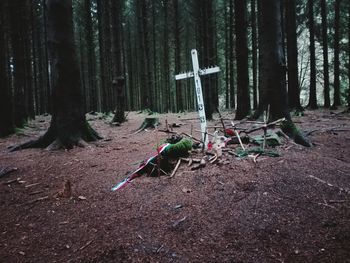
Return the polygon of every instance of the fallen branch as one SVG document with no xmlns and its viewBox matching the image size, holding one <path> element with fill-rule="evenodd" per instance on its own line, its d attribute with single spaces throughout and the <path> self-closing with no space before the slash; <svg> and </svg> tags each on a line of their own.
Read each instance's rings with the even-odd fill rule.
<svg viewBox="0 0 350 263">
<path fill-rule="evenodd" d="M 187 216 L 186 216 L 181 219 L 177 221 L 172 225 L 174 229 L 176 227 L 181 223 L 184 222 L 187 218 Z"/>
<path fill-rule="evenodd" d="M 170 176 L 171 179 L 176 173 L 181 163 L 181 159 L 180 157 L 173 171 Z"/>
<path fill-rule="evenodd" d="M 312 175 L 308 175 L 309 177 L 313 179 L 330 187 L 335 188 L 339 190 L 348 194 L 350 194 L 350 191 L 347 189 L 345 189 L 341 187 L 336 186 L 322 179 Z"/>
<path fill-rule="evenodd" d="M 89 241 L 83 246 L 78 249 L 81 250 L 82 250 L 89 246 L 93 241 L 91 240 Z"/>
<path fill-rule="evenodd" d="M 234 123 L 232 121 L 231 123 L 233 127 L 233 130 L 235 134 L 238 139 L 241 146 L 244 151 L 245 149 L 245 148 L 240 137 L 240 136 L 237 131 Z"/>
<path fill-rule="evenodd" d="M 25 188 L 28 188 L 39 185 L 41 183 L 35 183 L 27 185 L 26 184 Z"/>
<path fill-rule="evenodd" d="M 226 136 L 227 137 L 225 124 L 220 111 L 218 107 L 217 108 L 217 109 L 221 123 L 223 127 L 224 132 L 224 136 Z"/>
<path fill-rule="evenodd" d="M 310 131 L 306 133 L 306 136 L 310 136 L 312 133 L 317 132 L 337 132 L 346 131 L 350 131 L 350 129 L 342 128 L 338 126 L 335 127 L 328 128 L 324 128 L 316 129 Z"/>
<path fill-rule="evenodd" d="M 202 158 L 199 164 L 199 165 L 192 167 L 191 170 L 196 170 L 202 168 L 206 166 L 206 161 L 203 159 Z"/>
<path fill-rule="evenodd" d="M 29 193 L 29 195 L 34 195 L 39 194 L 44 192 L 44 190 L 40 190 L 36 191 Z"/>
<path fill-rule="evenodd" d="M 158 131 L 166 133 L 174 134 L 179 135 L 184 135 L 194 140 L 195 141 L 202 143 L 202 141 L 194 137 L 193 136 L 188 134 L 184 132 L 180 133 L 174 131 L 166 130 L 158 130 Z"/>
<path fill-rule="evenodd" d="M 33 204 L 40 201 L 45 200 L 49 198 L 48 196 L 43 196 L 45 197 L 40 197 L 36 199 L 30 201 L 24 204 L 26 205 Z"/>
<path fill-rule="evenodd" d="M 217 153 L 216 155 L 215 153 L 214 156 L 209 159 L 209 161 L 212 165 L 216 160 L 217 162 L 218 157 Z"/>
<path fill-rule="evenodd" d="M 10 180 L 6 182 L 3 183 L 6 185 L 8 185 L 14 183 L 20 183 L 18 182 L 22 179 L 20 178 L 15 178 L 17 179 Z"/>
<path fill-rule="evenodd" d="M 268 123 L 265 125 L 265 124 L 255 128 L 253 128 L 247 131 L 244 132 L 247 134 L 248 134 L 258 130 L 263 129 L 268 127 L 273 126 L 283 121 L 285 121 L 285 118 L 280 118 L 282 119 L 279 119 L 275 121 Z"/>
<path fill-rule="evenodd" d="M 1 169 L 0 170 L 0 178 L 3 177 L 8 174 L 14 171 L 16 171 L 19 169 L 15 167 L 6 167 Z"/>
</svg>

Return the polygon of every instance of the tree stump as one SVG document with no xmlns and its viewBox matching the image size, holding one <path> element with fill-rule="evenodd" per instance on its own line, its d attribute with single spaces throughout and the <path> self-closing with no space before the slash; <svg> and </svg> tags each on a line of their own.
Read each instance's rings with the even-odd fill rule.
<svg viewBox="0 0 350 263">
<path fill-rule="evenodd" d="M 138 133 L 148 128 L 155 128 L 160 124 L 159 119 L 160 118 L 152 117 L 146 117 L 141 125 L 136 131 L 135 133 Z"/>
</svg>

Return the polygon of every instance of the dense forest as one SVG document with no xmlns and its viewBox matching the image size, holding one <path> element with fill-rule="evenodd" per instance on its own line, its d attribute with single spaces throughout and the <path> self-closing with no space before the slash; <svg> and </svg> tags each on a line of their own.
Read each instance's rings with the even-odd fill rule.
<svg viewBox="0 0 350 263">
<path fill-rule="evenodd" d="M 350 262 L 350 0 L 0 0 L 0 262 L 103 262 L 107 263 L 150 262 L 272 262 Z"/>
<path fill-rule="evenodd" d="M 208 120 L 217 108 L 236 110 L 236 118 L 241 119 L 273 103 L 266 102 L 266 98 L 275 97 L 284 103 L 288 100 L 289 111 L 301 112 L 305 106 L 314 109 L 318 107 L 333 108 L 350 103 L 349 79 L 350 73 L 349 61 L 350 49 L 350 2 L 342 0 L 304 0 L 272 1 L 277 3 L 275 21 L 264 21 L 264 8 L 272 9 L 270 2 L 251 0 L 247 1 L 233 0 L 204 1 L 194 0 L 189 1 L 175 0 L 168 1 L 142 0 L 74 0 L 71 4 L 75 51 L 70 56 L 76 57 L 78 68 L 73 72 L 80 80 L 66 84 L 79 86 L 84 112 L 115 112 L 117 121 L 124 121 L 124 112 L 147 109 L 156 112 L 178 112 L 195 110 L 197 106 L 192 80 L 175 81 L 175 74 L 190 70 L 192 66 L 190 51 L 195 48 L 199 54 L 199 63 L 202 68 L 218 65 L 222 72 L 203 77 L 204 100 Z M 24 126 L 28 120 L 42 114 L 53 113 L 54 104 L 60 103 L 53 96 L 56 69 L 53 65 L 54 54 L 50 51 L 50 12 L 47 0 L 8 1 L 1 1 L 0 40 L 0 76 L 1 82 L 0 93 L 0 135 L 5 136 Z M 274 49 L 280 54 L 279 68 L 283 83 L 287 84 L 287 93 L 278 98 L 266 89 L 266 70 L 273 66 L 271 55 L 264 53 L 264 46 L 270 46 L 271 35 L 264 35 L 264 31 L 277 31 L 280 36 L 279 46 Z M 268 23 L 279 23 L 277 28 Z M 271 16 L 271 10 L 265 10 Z M 68 94 L 71 87 L 66 87 Z"/>
</svg>

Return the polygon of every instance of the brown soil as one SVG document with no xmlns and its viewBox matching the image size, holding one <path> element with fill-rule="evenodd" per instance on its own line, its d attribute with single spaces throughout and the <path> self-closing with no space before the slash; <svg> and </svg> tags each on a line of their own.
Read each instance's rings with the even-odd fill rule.
<svg viewBox="0 0 350 263">
<path fill-rule="evenodd" d="M 0 168 L 15 166 L 18 170 L 0 178 L 0 262 L 350 262 L 350 115 L 331 114 L 327 111 L 306 112 L 306 116 L 295 118 L 298 126 L 305 131 L 320 129 L 309 136 L 315 146 L 310 149 L 287 142 L 277 148 L 282 157 L 259 157 L 256 164 L 251 157 L 240 160 L 225 153 L 219 162 L 193 172 L 183 163 L 174 177 L 140 177 L 120 191 L 111 192 L 110 188 L 125 177 L 126 173 L 136 168 L 138 163 L 152 154 L 157 143 L 167 137 L 164 133 L 147 131 L 132 135 L 146 116 L 142 114 L 129 113 L 128 122 L 119 127 L 111 127 L 106 120 L 90 115 L 90 124 L 105 138 L 97 143 L 67 151 L 51 151 L 32 149 L 9 153 L 7 147 L 33 138 L 44 132 L 49 123 L 49 117 L 41 116 L 20 134 L 0 140 Z M 182 119 L 196 117 L 196 113 L 159 115 L 163 128 L 166 121 L 186 124 L 174 130 L 190 132 L 192 123 L 195 130 L 199 122 Z M 68 180 L 71 187 L 71 195 L 65 187 Z M 13 182 L 17 177 L 19 182 Z"/>
</svg>

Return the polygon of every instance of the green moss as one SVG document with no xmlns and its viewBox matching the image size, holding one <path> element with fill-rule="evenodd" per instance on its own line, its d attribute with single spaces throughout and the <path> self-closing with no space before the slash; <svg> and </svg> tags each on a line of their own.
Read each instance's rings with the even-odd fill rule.
<svg viewBox="0 0 350 263">
<path fill-rule="evenodd" d="M 238 156 L 238 157 L 242 158 L 247 156 L 250 154 L 259 154 L 272 157 L 279 157 L 280 155 L 277 151 L 271 150 L 265 150 L 260 147 L 255 147 L 243 150 L 242 148 L 238 147 L 235 151 L 235 152 Z"/>
<path fill-rule="evenodd" d="M 163 156 L 174 158 L 183 157 L 188 155 L 188 151 L 190 151 L 192 147 L 192 141 L 188 139 L 185 138 L 174 144 L 170 144 L 165 151 L 164 150 Z"/>
<path fill-rule="evenodd" d="M 295 143 L 308 147 L 312 146 L 311 145 L 309 141 L 304 137 L 300 131 L 291 120 L 286 120 L 281 123 L 281 130 L 285 133 L 291 138 L 293 139 Z"/>
</svg>

